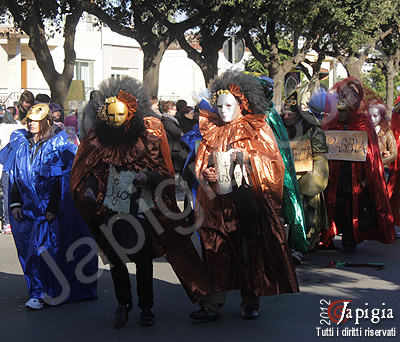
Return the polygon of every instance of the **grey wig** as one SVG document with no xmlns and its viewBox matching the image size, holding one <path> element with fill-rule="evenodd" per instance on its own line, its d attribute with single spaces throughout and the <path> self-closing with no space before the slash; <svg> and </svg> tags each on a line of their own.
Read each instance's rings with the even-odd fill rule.
<svg viewBox="0 0 400 342">
<path fill-rule="evenodd" d="M 210 91 L 213 96 L 217 91 L 223 89 L 229 89 L 229 85 L 234 84 L 240 87 L 240 89 L 243 94 L 247 99 L 249 103 L 249 106 L 253 114 L 264 114 L 269 109 L 269 104 L 266 98 L 263 87 L 257 77 L 238 71 L 229 70 L 224 73 L 213 80 L 210 86 Z M 243 112 L 244 116 L 245 115 L 250 113 Z"/>
<path fill-rule="evenodd" d="M 105 80 L 100 84 L 99 89 L 106 98 L 117 96 L 120 90 L 123 90 L 127 92 L 136 97 L 137 103 L 137 112 L 144 116 L 154 113 L 151 109 L 151 103 L 146 91 L 142 84 L 137 80 L 128 76 L 124 76 L 119 79 L 113 78 L 109 78 Z"/>
</svg>

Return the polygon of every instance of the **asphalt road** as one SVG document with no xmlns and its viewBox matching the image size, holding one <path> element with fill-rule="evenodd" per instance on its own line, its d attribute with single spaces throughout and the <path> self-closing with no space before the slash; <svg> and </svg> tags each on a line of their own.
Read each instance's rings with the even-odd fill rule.
<svg viewBox="0 0 400 342">
<path fill-rule="evenodd" d="M 230 293 L 221 320 L 206 324 L 193 324 L 187 315 L 197 307 L 190 303 L 170 266 L 162 260 L 155 261 L 155 305 L 156 323 L 154 327 L 144 328 L 136 324 L 139 311 L 136 307 L 130 314 L 128 325 L 124 329 L 116 331 L 111 328 L 115 302 L 109 270 L 102 265 L 103 272 L 98 283 L 98 300 L 63 305 L 34 312 L 25 310 L 26 291 L 12 236 L 0 235 L 0 341 L 25 341 L 29 340 L 45 342 L 112 341 L 258 341 L 294 341 L 298 342 L 329 341 L 400 341 L 400 239 L 390 246 L 374 242 L 365 242 L 359 245 L 356 255 L 345 255 L 338 250 L 317 252 L 308 255 L 303 265 L 296 268 L 302 292 L 295 294 L 262 298 L 262 315 L 257 321 L 243 321 L 239 314 L 239 293 Z M 347 306 L 348 321 L 338 325 L 327 318 L 326 308 L 336 300 L 352 300 Z M 330 261 L 371 262 L 384 262 L 384 269 L 360 267 L 329 268 Z M 334 312 L 340 303 L 334 304 L 329 309 L 334 320 L 341 319 Z M 130 267 L 132 285 L 135 292 L 135 268 L 133 263 Z M 394 334 L 397 336 L 364 336 L 372 334 Z M 336 336 L 321 336 L 332 334 Z M 341 336 L 349 334 L 354 336 Z"/>
</svg>

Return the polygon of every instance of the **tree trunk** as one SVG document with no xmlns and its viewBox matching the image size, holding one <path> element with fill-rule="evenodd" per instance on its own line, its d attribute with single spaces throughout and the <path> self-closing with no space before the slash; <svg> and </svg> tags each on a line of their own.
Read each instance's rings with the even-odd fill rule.
<svg viewBox="0 0 400 342">
<path fill-rule="evenodd" d="M 272 79 L 273 77 L 274 83 L 274 89 L 273 102 L 278 112 L 282 109 L 282 95 L 284 88 L 285 78 L 286 74 L 292 70 L 298 64 L 297 60 L 299 55 L 288 60 L 282 63 L 283 64 L 279 63 L 279 55 L 277 54 L 272 63 L 268 65 L 269 74 Z"/>
<path fill-rule="evenodd" d="M 30 35 L 29 46 L 33 52 L 35 56 L 36 61 L 50 89 L 52 101 L 57 103 L 63 106 L 68 93 L 69 87 L 71 83 L 72 79 L 72 75 L 66 77 L 56 71 L 54 64 L 53 59 L 48 48 L 47 43 L 45 44 L 42 39 L 34 35 Z"/>
<path fill-rule="evenodd" d="M 59 104 L 64 107 L 64 104 L 69 91 L 70 83 L 71 85 L 72 77 L 68 80 L 64 77 L 60 75 L 57 78 L 49 83 L 49 87 L 51 92 L 51 96 L 52 102 Z"/>
<path fill-rule="evenodd" d="M 269 73 L 270 77 L 273 78 L 274 82 L 273 102 L 277 111 L 280 112 L 282 108 L 282 94 L 284 86 L 284 81 L 285 75 L 286 73 L 281 69 L 275 70 L 271 70 L 274 68 L 270 68 Z"/>
<path fill-rule="evenodd" d="M 388 111 L 387 116 L 388 114 L 391 118 L 392 107 L 393 109 L 394 91 L 394 83 L 395 71 L 393 58 L 390 57 L 387 62 L 385 67 L 386 71 L 385 75 L 386 87 L 386 103 L 389 110 Z"/>
<path fill-rule="evenodd" d="M 209 37 L 209 39 L 205 39 L 200 43 L 202 50 L 201 52 L 198 51 L 190 45 L 183 33 L 182 35 L 177 37 L 181 48 L 185 50 L 189 58 L 195 62 L 200 68 L 202 71 L 206 86 L 208 88 L 211 82 L 218 74 L 218 54 L 219 50 L 223 43 L 224 39 L 225 38 Z"/>
<path fill-rule="evenodd" d="M 201 63 L 200 67 L 203 73 L 203 74 L 205 81 L 206 87 L 209 87 L 210 84 L 213 79 L 218 76 L 218 52 L 214 53 L 216 54 L 206 56 L 205 62 Z"/>
<path fill-rule="evenodd" d="M 50 88 L 52 101 L 64 106 L 65 99 L 66 99 L 73 76 L 76 55 L 74 47 L 76 27 L 82 14 L 82 10 L 79 10 L 68 16 L 67 16 L 64 27 L 64 52 L 65 56 L 64 67 L 62 74 L 58 73 L 55 68 L 53 59 L 48 46 L 44 29 L 40 22 L 40 18 L 34 15 L 27 21 L 23 24 L 22 28 L 29 36 L 29 45 L 35 57 L 37 64 Z"/>
<path fill-rule="evenodd" d="M 357 58 L 353 56 L 348 56 L 350 57 L 339 58 L 339 61 L 342 63 L 346 70 L 348 74 L 348 76 L 351 76 L 356 78 L 360 80 L 361 78 L 361 70 L 366 58 L 367 57 L 363 56 L 359 58 Z"/>
<path fill-rule="evenodd" d="M 162 58 L 170 43 L 169 41 L 159 41 L 157 45 L 151 44 L 143 44 L 142 46 L 144 55 L 143 72 L 143 84 L 147 91 L 150 98 L 154 96 L 158 97 L 159 77 L 160 65 Z"/>
<path fill-rule="evenodd" d="M 320 76 L 321 68 L 323 61 L 325 58 L 325 54 L 323 53 L 319 53 L 318 56 L 318 58 L 316 62 L 312 64 L 313 74 L 312 78 L 310 81 L 311 85 L 309 89 L 311 95 L 317 90 L 320 88 Z"/>
</svg>

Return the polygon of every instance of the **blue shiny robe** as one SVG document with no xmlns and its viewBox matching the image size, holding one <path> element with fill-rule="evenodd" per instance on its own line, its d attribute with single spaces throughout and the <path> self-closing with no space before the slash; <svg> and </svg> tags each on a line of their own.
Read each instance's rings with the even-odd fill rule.
<svg viewBox="0 0 400 342">
<path fill-rule="evenodd" d="M 199 124 L 195 124 L 192 129 L 181 137 L 181 141 L 185 143 L 189 147 L 189 152 L 184 164 L 183 171 L 182 169 L 182 174 L 185 174 L 185 172 L 193 172 L 190 170 L 186 170 L 186 169 L 190 163 L 195 161 L 198 147 L 202 138 L 199 128 Z M 195 205 L 196 197 L 198 184 L 199 184 L 197 180 L 192 184 L 191 192 L 192 190 L 193 204 L 193 208 Z"/>
<path fill-rule="evenodd" d="M 17 130 L 12 135 L 9 143 L 0 152 L 0 163 L 4 165 L 4 171 L 10 173 L 10 190 L 15 183 L 21 198 L 24 220 L 17 222 L 10 213 L 11 225 L 20 263 L 23 270 L 30 297 L 44 299 L 48 304 L 55 305 L 70 301 L 97 298 L 97 274 L 98 266 L 97 253 L 88 229 L 75 208 L 69 190 L 69 179 L 73 161 L 77 148 L 68 138 L 68 134 L 62 131 L 45 141 L 34 144 L 29 141 L 29 133 L 25 130 Z M 51 194 L 57 183 L 61 193 L 55 221 L 49 222 L 44 218 Z"/>
</svg>

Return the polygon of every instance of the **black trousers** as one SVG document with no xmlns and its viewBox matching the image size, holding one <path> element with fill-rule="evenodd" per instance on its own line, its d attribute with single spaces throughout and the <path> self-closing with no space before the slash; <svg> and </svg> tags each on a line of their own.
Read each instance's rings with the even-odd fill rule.
<svg viewBox="0 0 400 342">
<path fill-rule="evenodd" d="M 336 210 L 335 221 L 338 228 L 342 233 L 342 241 L 343 247 L 354 248 L 356 244 L 353 233 L 352 197 L 352 193 L 341 193 L 336 200 Z"/>
<path fill-rule="evenodd" d="M 346 161 L 341 163 L 338 186 L 336 196 L 336 208 L 335 221 L 338 228 L 342 233 L 342 244 L 344 248 L 352 248 L 356 246 L 353 233 L 353 212 L 352 183 L 352 163 Z"/>
<path fill-rule="evenodd" d="M 153 255 L 151 234 L 148 233 L 151 228 L 147 222 L 141 221 L 142 224 L 146 232 L 145 242 L 143 248 L 137 253 L 135 255 L 129 256 L 129 259 L 136 264 L 136 280 L 138 301 L 138 305 L 142 310 L 152 308 L 153 304 L 153 265 L 152 261 Z M 132 304 L 132 299 L 131 286 L 128 269 L 125 263 L 120 258 L 114 257 L 109 260 L 112 262 L 111 273 L 116 297 L 119 304 L 131 306 Z M 129 232 L 132 232 L 132 229 L 125 229 L 121 226 L 123 233 L 118 234 L 120 238 L 130 239 Z"/>
<path fill-rule="evenodd" d="M 138 306 L 143 310 L 152 308 L 153 304 L 153 269 L 151 247 L 145 245 L 141 251 L 138 254 L 134 261 L 136 265 L 136 279 L 138 302 Z M 129 277 L 129 273 L 126 264 L 121 261 L 117 264 L 111 267 L 111 273 L 116 297 L 119 304 L 131 306 L 132 302 L 131 285 Z"/>
</svg>

